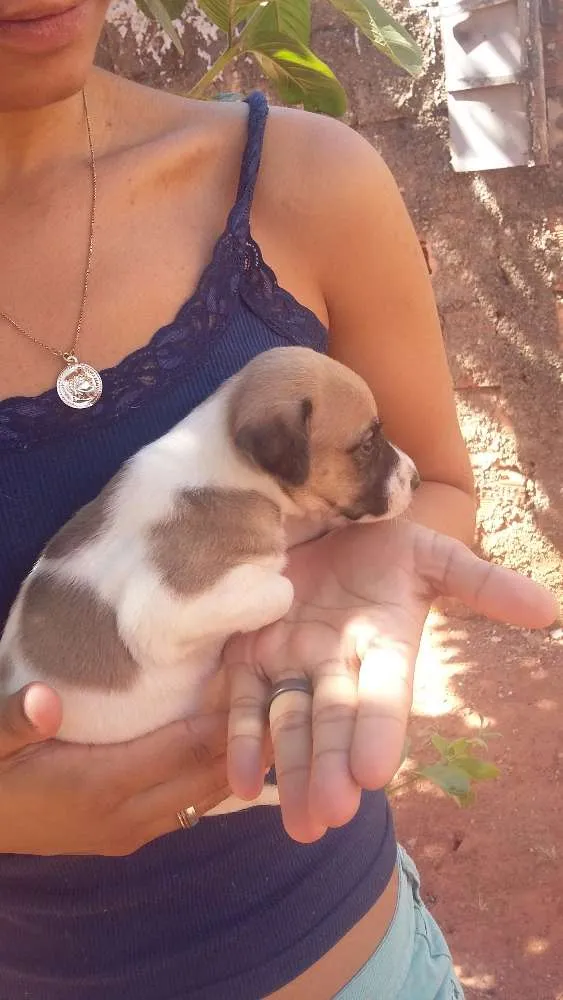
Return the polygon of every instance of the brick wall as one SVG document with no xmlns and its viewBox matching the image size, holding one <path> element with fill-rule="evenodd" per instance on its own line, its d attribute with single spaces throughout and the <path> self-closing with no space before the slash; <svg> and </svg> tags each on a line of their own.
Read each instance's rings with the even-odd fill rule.
<svg viewBox="0 0 563 1000">
<path fill-rule="evenodd" d="M 561 169 L 563 158 L 563 0 L 550 0 L 544 5 L 543 12 L 544 55 L 548 109 L 550 148 L 555 167 Z M 561 203 L 551 215 L 549 221 L 560 247 L 560 261 L 554 277 L 554 288 L 560 349 L 563 353 L 563 191 L 561 193 Z"/>
<path fill-rule="evenodd" d="M 563 3 L 559 0 L 543 0 L 541 11 L 542 28 L 544 39 L 544 48 L 546 83 L 548 94 L 553 93 L 559 88 L 559 97 L 563 88 Z"/>
</svg>

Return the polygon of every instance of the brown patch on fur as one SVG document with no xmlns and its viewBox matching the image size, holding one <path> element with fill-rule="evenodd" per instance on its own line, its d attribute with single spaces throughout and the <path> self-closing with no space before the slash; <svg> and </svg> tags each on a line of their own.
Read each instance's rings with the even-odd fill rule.
<svg viewBox="0 0 563 1000">
<path fill-rule="evenodd" d="M 46 572 L 38 572 L 31 580 L 24 597 L 21 621 L 21 650 L 31 668 L 48 681 L 60 682 L 85 689 L 103 691 L 125 691 L 131 688 L 139 671 L 138 665 L 119 636 L 115 611 L 97 598 L 93 591 L 82 585 L 58 580 Z"/>
<path fill-rule="evenodd" d="M 287 347 L 265 352 L 254 359 L 236 378 L 230 402 L 229 430 L 236 447 L 249 460 L 275 477 L 296 502 L 308 512 L 327 513 L 336 510 L 356 510 L 361 498 L 368 514 L 372 494 L 377 500 L 377 514 L 385 513 L 386 487 L 391 465 L 389 461 L 381 461 L 380 451 L 387 443 L 377 426 L 377 408 L 370 389 L 360 376 L 331 358 L 307 348 Z M 356 450 L 363 440 L 373 440 L 373 449 L 364 448 L 362 461 L 358 461 Z M 304 471 L 303 477 L 285 475 L 286 464 L 291 470 Z M 303 460 L 304 450 L 308 456 L 305 471 Z"/>
<path fill-rule="evenodd" d="M 261 556 L 280 555 L 286 550 L 280 510 L 274 502 L 257 492 L 229 489 L 203 488 L 179 493 L 171 518 L 151 530 L 151 556 L 165 583 L 180 596 L 191 596 L 208 590 L 227 572 L 236 566 Z"/>
<path fill-rule="evenodd" d="M 311 412 L 311 403 L 307 398 L 296 405 L 290 404 L 284 413 L 277 412 L 269 419 L 263 423 L 248 422 L 240 427 L 235 436 L 235 443 L 238 450 L 263 470 L 288 486 L 300 486 L 306 482 L 310 471 L 310 455 L 308 423 Z"/>
<path fill-rule="evenodd" d="M 46 547 L 43 554 L 48 558 L 57 559 L 66 557 L 96 539 L 102 530 L 110 514 L 112 500 L 116 493 L 121 478 L 119 473 L 111 480 L 96 498 L 77 512 L 57 533 L 50 541 Z"/>
</svg>

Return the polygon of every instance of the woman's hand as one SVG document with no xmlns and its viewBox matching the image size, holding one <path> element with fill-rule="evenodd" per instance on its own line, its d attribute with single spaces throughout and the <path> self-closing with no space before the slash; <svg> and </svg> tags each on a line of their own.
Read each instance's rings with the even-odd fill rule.
<svg viewBox="0 0 563 1000">
<path fill-rule="evenodd" d="M 179 828 L 175 813 L 189 805 L 195 805 L 199 815 L 217 805 L 230 794 L 226 781 L 225 713 L 175 723 L 136 741 L 113 746 L 82 746 L 53 741 L 61 720 L 61 707 L 57 695 L 45 685 L 34 684 L 0 703 L 0 852 L 44 855 L 69 854 L 126 855 L 151 840 Z"/>
<path fill-rule="evenodd" d="M 321 837 L 327 827 L 345 824 L 358 809 L 361 790 L 381 788 L 391 779 L 400 762 L 412 698 L 413 673 L 423 626 L 433 599 L 440 594 L 460 599 L 473 610 L 490 618 L 529 628 L 550 625 L 558 611 L 554 600 L 543 588 L 511 571 L 483 562 L 461 543 L 410 521 L 352 525 L 291 551 L 288 573 L 296 589 L 295 604 L 287 618 L 254 634 L 236 637 L 226 648 L 225 659 L 231 678 L 231 708 L 229 728 L 229 781 L 234 794 L 248 800 L 260 794 L 268 739 L 268 701 L 273 682 L 304 675 L 312 681 L 314 697 L 298 692 L 285 693 L 274 700 L 269 717 L 284 824 L 288 833 L 297 841 L 309 842 Z"/>
</svg>

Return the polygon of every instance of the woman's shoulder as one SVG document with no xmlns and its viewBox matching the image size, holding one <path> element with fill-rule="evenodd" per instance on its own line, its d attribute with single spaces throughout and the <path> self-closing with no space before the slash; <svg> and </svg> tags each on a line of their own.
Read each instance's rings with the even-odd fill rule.
<svg viewBox="0 0 563 1000">
<path fill-rule="evenodd" d="M 381 246 L 394 237 L 398 193 L 392 177 L 376 150 L 347 124 L 318 114 L 274 106 L 269 109 L 257 177 L 252 210 L 252 230 L 265 255 L 283 279 L 296 281 L 299 275 L 298 289 L 306 301 L 315 304 L 321 316 L 334 281 L 330 275 L 348 267 L 350 259 L 372 252 L 371 239 L 375 235 Z M 114 78 L 111 82 L 115 139 L 111 151 L 125 154 L 128 172 L 132 154 L 138 176 L 144 176 L 147 196 L 154 197 L 155 184 L 173 185 L 178 193 L 178 202 L 181 206 L 195 183 L 208 197 L 210 212 L 223 220 L 234 200 L 248 132 L 248 108 L 244 101 L 200 101 L 152 89 Z"/>
<path fill-rule="evenodd" d="M 329 206 L 333 216 L 344 203 L 349 208 L 351 196 L 357 200 L 367 186 L 373 193 L 378 176 L 383 182 L 387 172 L 383 161 L 369 143 L 345 123 L 325 116 L 300 110 L 271 106 L 269 112 L 259 173 L 258 198 L 283 204 L 284 209 L 291 208 L 313 215 Z M 117 145 L 122 148 L 131 145 L 173 147 L 180 153 L 197 139 L 208 154 L 239 162 L 246 140 L 248 121 L 248 107 L 243 101 L 203 101 L 151 88 L 136 83 L 104 74 L 109 85 Z"/>
</svg>

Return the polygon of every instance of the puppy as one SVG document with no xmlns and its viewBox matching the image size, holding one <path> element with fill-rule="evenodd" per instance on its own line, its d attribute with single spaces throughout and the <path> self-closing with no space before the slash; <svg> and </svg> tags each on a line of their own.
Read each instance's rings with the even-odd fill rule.
<svg viewBox="0 0 563 1000">
<path fill-rule="evenodd" d="M 276 348 L 257 357 L 172 430 L 134 455 L 94 501 L 78 512 L 49 543 L 19 591 L 0 642 L 0 689 L 4 695 L 31 681 L 44 681 L 59 691 L 63 704 L 62 740 L 99 743 L 129 740 L 197 711 L 217 670 L 224 643 L 235 632 L 255 630 L 284 616 L 293 602 L 293 588 L 283 572 L 293 527 L 306 524 L 301 540 L 346 519 L 394 517 L 404 511 L 419 480 L 413 462 L 383 437 L 373 396 L 361 378 L 344 366 L 307 348 Z"/>
</svg>

